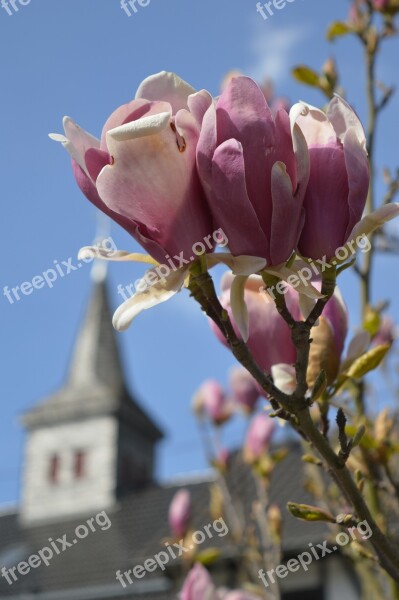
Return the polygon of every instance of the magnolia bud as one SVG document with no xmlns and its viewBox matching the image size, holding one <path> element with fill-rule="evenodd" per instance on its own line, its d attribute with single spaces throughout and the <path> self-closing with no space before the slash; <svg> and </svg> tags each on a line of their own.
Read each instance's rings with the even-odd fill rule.
<svg viewBox="0 0 399 600">
<path fill-rule="evenodd" d="M 174 536 L 181 538 L 186 534 L 191 516 L 192 512 L 191 495 L 187 489 L 182 489 L 176 493 L 171 503 L 169 510 L 169 525 Z"/>
</svg>

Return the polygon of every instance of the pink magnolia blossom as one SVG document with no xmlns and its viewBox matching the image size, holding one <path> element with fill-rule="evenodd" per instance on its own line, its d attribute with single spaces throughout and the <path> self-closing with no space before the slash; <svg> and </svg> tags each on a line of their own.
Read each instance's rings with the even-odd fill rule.
<svg viewBox="0 0 399 600">
<path fill-rule="evenodd" d="M 210 213 L 196 170 L 196 150 L 203 114 L 212 101 L 211 96 L 203 90 L 197 93 L 192 87 L 172 73 L 161 72 L 144 80 L 137 91 L 136 98 L 127 104 L 120 107 L 110 116 L 103 127 L 101 140 L 97 139 L 82 129 L 67 116 L 64 120 L 65 136 L 51 135 L 53 139 L 61 142 L 71 155 L 74 174 L 79 187 L 91 202 L 123 227 L 159 262 L 165 262 L 168 257 L 184 256 L 186 260 L 191 260 L 193 244 L 200 242 L 213 231 Z"/>
<path fill-rule="evenodd" d="M 269 265 L 278 265 L 287 260 L 295 249 L 303 226 L 304 214 L 302 205 L 309 174 L 307 146 L 300 130 L 296 125 L 291 126 L 287 112 L 281 107 L 274 116 L 257 84 L 247 77 L 232 77 L 217 102 L 211 104 L 204 117 L 197 152 L 197 160 L 200 177 L 206 191 L 216 227 L 222 227 L 229 240 L 230 251 L 235 256 L 246 255 L 263 257 Z"/>
<path fill-rule="evenodd" d="M 224 391 L 221 385 L 216 380 L 206 380 L 201 386 L 195 394 L 193 403 L 195 410 L 199 416 L 206 415 L 215 425 L 220 425 L 230 418 L 232 413 L 231 406 L 227 399 Z"/>
<path fill-rule="evenodd" d="M 244 298 L 248 313 L 248 346 L 255 359 L 261 368 L 270 373 L 272 364 L 283 363 L 294 363 L 296 359 L 296 352 L 291 337 L 291 332 L 287 324 L 277 311 L 273 300 L 264 289 L 263 281 L 260 277 L 254 276 L 247 280 L 245 287 Z M 231 287 L 234 279 L 232 275 L 226 274 L 222 281 L 222 289 L 221 304 L 228 312 L 238 335 L 239 330 L 233 316 L 231 297 Z M 298 296 L 293 289 L 289 288 L 286 296 L 287 304 L 294 317 L 300 319 Z M 216 325 L 211 321 L 211 327 L 220 341 L 227 345 L 225 338 Z"/>
<path fill-rule="evenodd" d="M 252 413 L 261 394 L 261 391 L 256 381 L 245 368 L 239 367 L 232 368 L 230 375 L 229 383 L 232 391 L 233 401 L 236 404 L 248 414 Z"/>
<path fill-rule="evenodd" d="M 169 526 L 174 536 L 181 538 L 187 533 L 188 526 L 192 512 L 191 493 L 186 489 L 182 489 L 176 493 L 169 507 Z"/>
<path fill-rule="evenodd" d="M 196 563 L 189 573 L 184 583 L 180 596 L 180 600 L 219 600 L 219 596 L 208 571 L 200 564 Z"/>
<path fill-rule="evenodd" d="M 244 292 L 244 300 L 248 316 L 248 335 L 247 344 L 258 365 L 266 372 L 272 373 L 275 365 L 279 366 L 278 372 L 286 379 L 286 368 L 294 364 L 296 359 L 296 350 L 292 341 L 290 329 L 277 310 L 274 301 L 264 288 L 260 276 L 252 276 L 246 280 Z M 339 365 L 348 329 L 348 311 L 337 287 L 334 295 L 326 305 L 318 325 L 313 327 L 311 333 L 314 343 L 311 347 L 311 365 L 312 371 L 310 381 L 314 384 L 314 373 L 318 374 L 321 368 L 326 368 L 329 375 L 329 381 L 334 379 Z M 237 334 L 240 335 L 232 308 L 234 301 L 232 297 L 232 285 L 235 278 L 230 274 L 226 274 L 222 281 L 222 295 L 220 299 L 222 306 L 227 310 Z M 303 313 L 304 308 L 300 306 L 299 296 L 292 287 L 288 286 L 285 296 L 287 306 L 295 320 L 301 320 L 308 315 Z M 226 339 L 216 325 L 210 320 L 211 328 L 222 343 L 227 345 Z M 285 380 L 284 385 L 288 384 L 286 388 L 287 393 L 293 387 L 290 383 Z M 320 287 L 320 282 L 314 284 Z"/>
<path fill-rule="evenodd" d="M 201 564 L 196 563 L 187 576 L 180 595 L 180 600 L 259 600 L 259 597 L 241 590 L 231 591 L 216 588 L 208 571 Z"/>
<path fill-rule="evenodd" d="M 299 242 L 298 249 L 303 256 L 319 260 L 325 255 L 329 261 L 335 256 L 336 250 L 344 245 L 362 216 L 369 188 L 369 165 L 367 155 L 365 134 L 360 121 L 351 107 L 337 95 L 330 103 L 326 114 L 320 110 L 305 104 L 300 104 L 294 107 L 297 117 L 297 122 L 304 134 L 309 148 L 310 164 L 310 176 L 305 195 L 304 204 L 306 215 L 305 224 Z"/>
<path fill-rule="evenodd" d="M 253 462 L 259 460 L 266 452 L 269 447 L 275 428 L 275 422 L 265 413 L 260 413 L 254 417 L 248 430 L 244 444 L 244 457 L 249 462 Z"/>
</svg>

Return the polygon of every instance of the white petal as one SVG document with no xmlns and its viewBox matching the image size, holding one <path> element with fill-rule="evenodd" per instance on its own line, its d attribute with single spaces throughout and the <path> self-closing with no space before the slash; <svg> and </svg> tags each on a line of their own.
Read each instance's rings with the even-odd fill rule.
<svg viewBox="0 0 399 600">
<path fill-rule="evenodd" d="M 297 173 L 298 183 L 306 186 L 309 178 L 309 164 L 310 166 L 308 147 L 305 137 L 301 129 L 296 122 L 299 117 L 308 114 L 309 108 L 303 103 L 296 103 L 291 109 L 289 114 L 291 126 L 291 133 L 293 142 L 293 146 L 297 163 Z"/>
<path fill-rule="evenodd" d="M 273 378 L 274 384 L 282 391 L 287 394 L 291 394 L 295 391 L 296 387 L 296 375 L 294 366 L 289 364 L 282 363 L 276 364 L 271 367 L 271 374 Z"/>
<path fill-rule="evenodd" d="M 297 120 L 300 116 L 305 116 L 307 115 L 309 111 L 309 107 L 303 102 L 298 102 L 292 106 L 290 110 L 289 115 L 291 126 L 291 133 L 293 133 L 293 130 Z"/>
<path fill-rule="evenodd" d="M 219 264 L 224 264 L 230 268 L 235 275 L 246 275 L 248 276 L 263 270 L 267 262 L 264 258 L 249 256 L 241 256 L 235 257 L 229 253 L 215 253 L 211 254 L 207 254 L 206 257 L 208 267 L 211 268 Z"/>
<path fill-rule="evenodd" d="M 365 133 L 361 122 L 354 110 L 343 98 L 336 94 L 329 104 L 327 112 L 327 115 L 334 128 L 338 138 L 343 141 L 346 133 L 350 128 L 354 128 L 358 140 L 365 151 L 367 145 Z"/>
<path fill-rule="evenodd" d="M 234 320 L 237 326 L 244 343 L 248 341 L 249 333 L 249 326 L 248 328 L 249 319 L 248 312 L 244 297 L 245 287 L 247 280 L 247 276 L 236 276 L 232 282 L 230 294 L 230 303 Z"/>
<path fill-rule="evenodd" d="M 308 146 L 317 145 L 325 145 L 332 139 L 336 139 L 336 133 L 326 114 L 321 110 L 313 106 L 303 102 L 302 102 L 293 106 L 290 112 L 291 127 L 294 139 L 294 126 L 295 122 L 299 125 L 305 137 Z"/>
<path fill-rule="evenodd" d="M 220 284 L 221 291 L 224 292 L 230 289 L 234 280 L 234 276 L 232 272 L 228 271 L 227 271 L 223 273 Z"/>
<path fill-rule="evenodd" d="M 299 186 L 304 190 L 308 183 L 310 174 L 310 162 L 308 146 L 304 135 L 298 124 L 295 124 L 292 134 L 294 151 L 295 152 L 297 167 L 297 177 Z"/>
<path fill-rule="evenodd" d="M 53 133 L 49 133 L 51 134 L 48 134 L 48 137 L 54 141 L 59 142 L 63 144 L 65 144 L 68 142 L 68 138 L 64 137 L 66 136 L 62 134 Z"/>
<path fill-rule="evenodd" d="M 107 132 L 107 143 L 111 137 L 111 140 L 120 141 L 130 140 L 142 137 L 156 134 L 163 130 L 168 126 L 172 114 L 167 112 L 162 112 L 130 122 L 115 128 Z"/>
<path fill-rule="evenodd" d="M 160 279 L 155 269 L 150 269 L 137 285 L 138 291 L 130 298 L 123 303 L 115 312 L 113 318 L 113 324 L 116 330 L 123 331 L 127 329 L 136 316 L 140 314 L 141 312 L 166 301 L 180 291 L 184 284 L 187 268 L 184 267 L 176 271 L 172 272 L 166 277 Z M 150 284 L 152 274 L 156 276 L 158 280 Z"/>
<path fill-rule="evenodd" d="M 140 85 L 136 94 L 136 99 L 141 98 L 152 101 L 162 100 L 167 101 L 171 104 L 174 115 L 179 110 L 183 108 L 187 108 L 187 101 L 189 96 L 197 91 L 190 85 L 174 73 L 163 71 L 146 78 Z"/>
</svg>

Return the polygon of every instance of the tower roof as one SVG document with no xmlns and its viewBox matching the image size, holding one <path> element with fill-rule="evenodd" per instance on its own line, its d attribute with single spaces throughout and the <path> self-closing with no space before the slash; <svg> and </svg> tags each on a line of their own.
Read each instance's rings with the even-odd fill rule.
<svg viewBox="0 0 399 600">
<path fill-rule="evenodd" d="M 132 397 L 127 388 L 122 363 L 115 332 L 112 326 L 112 312 L 109 301 L 106 278 L 99 278 L 94 283 L 84 318 L 76 338 L 65 385 L 58 391 L 45 399 L 23 415 L 23 424 L 28 428 L 40 427 L 64 421 L 72 421 L 96 415 L 115 413 L 123 414 L 123 418 L 155 440 L 160 439 L 164 435 Z"/>
</svg>

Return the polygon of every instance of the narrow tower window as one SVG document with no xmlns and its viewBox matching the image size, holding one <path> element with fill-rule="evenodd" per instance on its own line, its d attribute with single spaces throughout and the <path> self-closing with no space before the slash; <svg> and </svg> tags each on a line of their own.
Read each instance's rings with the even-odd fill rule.
<svg viewBox="0 0 399 600">
<path fill-rule="evenodd" d="M 85 475 L 85 469 L 86 455 L 84 451 L 80 450 L 79 450 L 75 452 L 74 467 L 74 473 L 75 479 L 82 479 Z"/>
<path fill-rule="evenodd" d="M 60 462 L 60 458 L 58 454 L 53 454 L 50 459 L 49 468 L 49 480 L 52 485 L 54 485 L 58 484 L 59 480 Z"/>
</svg>

